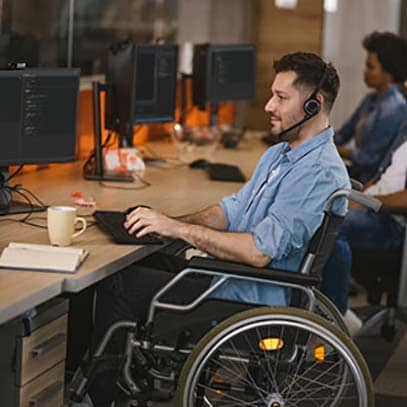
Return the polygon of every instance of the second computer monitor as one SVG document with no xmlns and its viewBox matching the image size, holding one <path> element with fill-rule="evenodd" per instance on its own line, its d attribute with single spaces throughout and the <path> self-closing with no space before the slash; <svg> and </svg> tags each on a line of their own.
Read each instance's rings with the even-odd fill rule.
<svg viewBox="0 0 407 407">
<path fill-rule="evenodd" d="M 108 68 L 106 76 L 108 91 L 106 102 L 106 128 L 115 131 L 130 144 L 132 136 L 134 124 L 148 124 L 173 121 L 175 114 L 176 84 L 177 74 L 177 45 L 138 45 L 130 43 L 123 43 L 112 47 L 108 54 Z"/>
<path fill-rule="evenodd" d="M 193 69 L 193 94 L 194 104 L 204 109 L 206 103 L 215 104 L 222 102 L 253 99 L 255 91 L 255 47 L 251 44 L 221 45 L 200 44 L 194 46 Z"/>
</svg>

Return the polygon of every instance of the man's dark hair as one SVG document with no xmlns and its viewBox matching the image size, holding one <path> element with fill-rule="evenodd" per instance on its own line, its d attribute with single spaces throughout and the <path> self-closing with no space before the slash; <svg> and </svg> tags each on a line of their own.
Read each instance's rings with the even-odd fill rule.
<svg viewBox="0 0 407 407">
<path fill-rule="evenodd" d="M 362 43 L 364 48 L 367 52 L 376 54 L 383 69 L 387 72 L 392 75 L 395 83 L 400 83 L 407 79 L 407 41 L 395 34 L 390 32 L 377 32 L 375 31 L 365 37 Z"/>
<path fill-rule="evenodd" d="M 274 69 L 277 75 L 280 72 L 294 71 L 298 76 L 292 85 L 298 88 L 306 87 L 311 94 L 315 88 L 320 84 L 320 91 L 324 97 L 325 103 L 325 111 L 330 112 L 339 90 L 340 82 L 336 69 L 329 63 L 325 63 L 317 54 L 302 52 L 298 52 L 285 55 L 281 59 L 274 61 Z M 324 76 L 322 84 L 320 82 Z"/>
</svg>

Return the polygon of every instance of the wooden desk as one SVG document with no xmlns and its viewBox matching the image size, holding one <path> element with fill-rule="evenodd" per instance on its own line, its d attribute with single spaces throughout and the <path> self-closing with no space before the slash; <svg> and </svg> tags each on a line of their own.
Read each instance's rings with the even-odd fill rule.
<svg viewBox="0 0 407 407">
<path fill-rule="evenodd" d="M 60 164 L 44 170 L 16 177 L 15 181 L 39 196 L 48 205 L 72 205 L 70 194 L 76 190 L 96 199 L 98 209 L 110 209 L 121 210 L 137 204 L 145 204 L 156 208 L 170 215 L 177 215 L 201 209 L 220 200 L 223 196 L 237 191 L 243 184 L 210 181 L 204 171 L 185 167 L 170 168 L 148 167 L 144 179 L 152 184 L 149 188 L 137 190 L 132 189 L 142 184 L 108 184 L 128 189 L 115 189 L 103 187 L 97 182 L 84 180 L 82 176 L 82 162 L 72 164 Z M 0 269 L 0 324 L 5 322 L 42 303 L 64 292 L 78 292 L 111 274 L 158 249 L 158 246 L 140 246 L 114 245 L 108 236 L 99 230 L 96 226 L 92 226 L 74 241 L 74 246 L 85 247 L 91 254 L 75 275 L 40 272 L 30 272 Z M 248 178 L 265 148 L 258 140 L 258 135 L 248 134 L 236 150 L 218 149 L 214 155 L 214 161 L 239 165 Z M 49 244 L 46 230 L 19 223 L 1 221 L 0 226 L 1 235 L 0 242 L 1 251 L 11 241 L 16 241 Z M 149 145 L 158 153 L 166 156 L 175 154 L 171 142 L 162 142 Z M 33 214 L 33 220 L 45 225 L 45 213 Z M 78 208 L 79 215 L 91 214 L 94 209 Z M 23 216 L 17 214 L 15 218 Z"/>
</svg>

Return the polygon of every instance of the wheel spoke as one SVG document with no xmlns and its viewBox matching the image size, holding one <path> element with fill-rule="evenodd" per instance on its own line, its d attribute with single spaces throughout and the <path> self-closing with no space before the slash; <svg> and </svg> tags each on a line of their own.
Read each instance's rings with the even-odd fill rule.
<svg viewBox="0 0 407 407">
<path fill-rule="evenodd" d="M 236 371 L 229 367 L 225 363 L 215 359 L 211 361 L 211 364 L 214 364 L 219 371 L 217 370 L 218 373 L 227 372 L 230 376 L 230 381 L 235 385 L 239 383 L 245 384 L 249 387 L 257 390 L 261 398 L 262 396 L 262 392 L 265 396 L 268 393 L 263 389 L 262 389 L 256 384 L 254 380 L 250 381 L 242 377 L 242 371 L 238 369 Z M 240 381 L 236 383 L 236 379 L 237 377 Z M 228 383 L 228 380 L 223 380 L 223 382 Z M 225 379 L 229 379 L 229 376 L 226 376 Z"/>
<path fill-rule="evenodd" d="M 220 404 L 216 403 L 216 407 L 221 407 L 232 406 L 236 405 L 239 406 L 253 406 L 260 405 L 262 404 L 258 404 L 263 401 L 259 399 L 255 400 L 245 401 L 240 398 L 235 397 L 237 396 L 232 396 L 231 394 L 227 392 L 223 392 L 219 395 L 218 391 L 208 386 L 200 384 L 199 386 L 204 389 L 209 393 L 214 395 L 213 396 L 219 401 L 223 401 L 225 398 L 229 401 L 225 402 L 228 404 L 223 403 L 219 405 Z"/>
<path fill-rule="evenodd" d="M 267 362 L 267 373 L 271 380 L 272 384 L 272 389 L 268 388 L 268 392 L 270 392 L 273 388 L 275 392 L 279 392 L 278 383 L 276 379 L 276 375 L 277 367 L 279 362 L 278 360 L 280 353 L 281 352 L 277 352 L 277 360 L 276 358 L 274 369 L 270 366 L 270 358 L 266 351 L 263 348 L 263 355 L 265 359 Z M 262 340 L 263 338 L 260 334 L 259 330 L 258 329 L 256 330 L 258 341 Z M 271 337 L 271 330 L 269 326 L 267 337 Z M 281 335 L 280 333 L 280 337 L 281 339 Z"/>
</svg>

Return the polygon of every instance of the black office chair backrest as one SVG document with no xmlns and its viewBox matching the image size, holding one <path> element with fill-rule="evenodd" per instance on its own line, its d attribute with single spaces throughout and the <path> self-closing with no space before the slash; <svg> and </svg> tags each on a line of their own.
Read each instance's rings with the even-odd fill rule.
<svg viewBox="0 0 407 407">
<path fill-rule="evenodd" d="M 306 270 L 309 275 L 315 276 L 320 278 L 322 275 L 322 271 L 330 255 L 339 231 L 340 226 L 343 221 L 344 217 L 336 215 L 330 212 L 325 212 L 322 223 L 309 242 L 308 249 L 301 265 L 300 271 L 302 271 L 307 262 L 311 262 L 309 269 Z"/>
<path fill-rule="evenodd" d="M 323 221 L 309 242 L 307 251 L 301 264 L 300 271 L 301 273 L 315 277 L 320 282 L 322 278 L 322 271 L 332 251 L 336 239 L 339 232 L 339 229 L 344 217 L 335 215 L 331 212 L 325 211 Z M 290 306 L 303 308 L 308 300 L 302 291 L 294 290 L 291 294 Z"/>
</svg>

